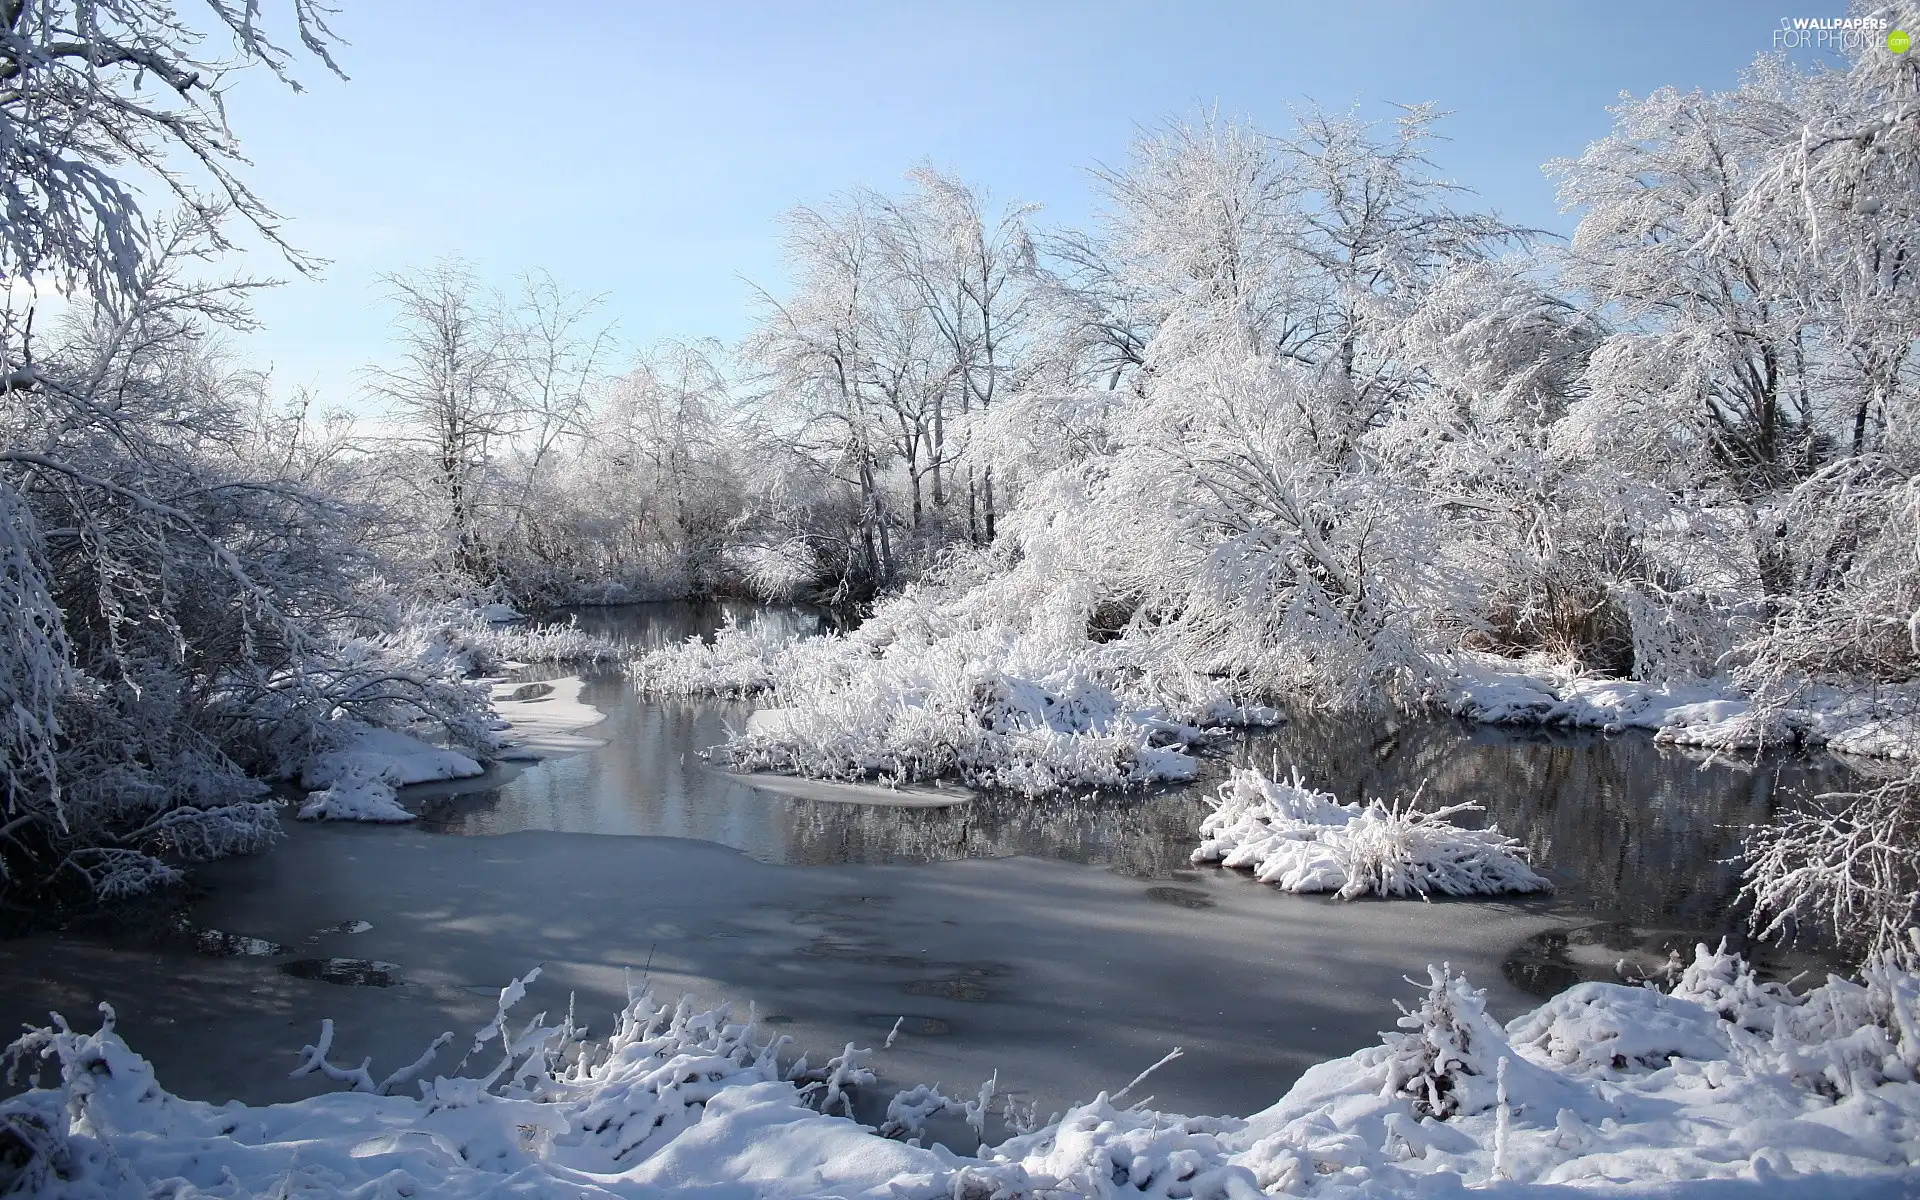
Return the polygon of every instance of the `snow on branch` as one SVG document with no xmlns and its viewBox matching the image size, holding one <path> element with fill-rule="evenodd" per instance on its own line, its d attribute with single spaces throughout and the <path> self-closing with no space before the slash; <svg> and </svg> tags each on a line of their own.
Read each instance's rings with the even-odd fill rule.
<svg viewBox="0 0 1920 1200">
<path fill-rule="evenodd" d="M 9 280 L 45 277 L 65 290 L 105 297 L 132 291 L 152 232 L 141 206 L 135 172 L 157 182 L 175 201 L 201 213 L 230 207 L 302 270 L 316 264 L 282 240 L 278 217 L 238 173 L 245 161 L 226 118 L 221 83 L 234 67 L 261 63 L 291 85 L 294 56 L 269 35 L 258 1 L 205 0 L 212 29 L 185 16 L 176 4 L 128 0 L 39 0 L 0 6 L 0 181 L 10 219 L 0 226 L 0 266 Z M 327 24 L 333 10 L 317 0 L 293 0 L 288 9 L 301 46 L 329 71 L 339 72 L 331 53 L 339 41 Z M 166 94 L 147 86 L 149 78 L 164 84 Z"/>
</svg>

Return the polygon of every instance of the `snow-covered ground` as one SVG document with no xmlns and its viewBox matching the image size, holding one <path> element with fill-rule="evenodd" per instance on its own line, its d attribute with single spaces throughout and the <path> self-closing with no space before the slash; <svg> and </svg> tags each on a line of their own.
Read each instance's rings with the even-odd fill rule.
<svg viewBox="0 0 1920 1200">
<path fill-rule="evenodd" d="M 1292 892 L 1334 892 L 1341 900 L 1371 894 L 1389 897 L 1444 895 L 1462 896 L 1550 890 L 1550 883 L 1527 865 L 1524 847 L 1495 828 L 1467 829 L 1448 821 L 1450 815 L 1479 808 L 1469 803 L 1422 811 L 1414 801 L 1392 804 L 1380 800 L 1343 804 L 1334 795 L 1308 787 L 1296 769 L 1291 779 L 1273 779 L 1256 769 L 1234 768 L 1211 801 L 1215 810 L 1204 819 L 1193 861 L 1252 871 L 1257 879 Z"/>
<path fill-rule="evenodd" d="M 792 1060 L 788 1041 L 722 1009 L 660 1005 L 636 992 L 604 1041 L 586 1040 L 574 1017 L 517 1016 L 524 980 L 502 989 L 497 1013 L 443 1075 L 444 1037 L 416 1061 L 388 1073 L 330 1062 L 331 1023 L 303 1053 L 295 1074 L 322 1074 L 348 1090 L 275 1107 L 219 1106 L 172 1097 L 107 1022 L 94 1034 L 56 1025 L 28 1033 L 11 1048 L 19 1066 L 50 1068 L 53 1078 L 0 1106 L 0 1183 L 46 1198 L 174 1196 L 537 1197 L 649 1196 L 696 1189 L 717 1197 L 868 1197 L 891 1200 L 1006 1196 L 1254 1200 L 1261 1195 L 1448 1197 L 1472 1186 L 1509 1194 L 1564 1188 L 1608 1194 L 1681 1195 L 1685 1181 L 1740 1180 L 1739 1196 L 1910 1196 L 1920 1185 L 1920 977 L 1889 959 L 1800 995 L 1755 981 L 1739 958 L 1701 948 L 1670 991 L 1584 983 L 1502 1026 L 1487 1016 L 1481 994 L 1443 967 L 1432 968 L 1425 996 L 1376 1045 L 1310 1069 L 1278 1102 L 1246 1119 L 1165 1114 L 1129 1097 L 1145 1079 L 1045 1120 L 997 1099 L 993 1082 L 957 1098 L 923 1086 L 899 1092 L 876 1128 L 845 1116 L 886 1048 L 845 1047 L 817 1065 Z M 922 1144 L 926 1119 L 944 1113 L 983 1134 L 979 1150 Z"/>
<path fill-rule="evenodd" d="M 1809 685 L 1786 704 L 1759 709 L 1726 679 L 1657 684 L 1580 676 L 1544 658 L 1515 659 L 1461 651 L 1451 659 L 1450 673 L 1437 699 L 1448 712 L 1485 723 L 1651 731 L 1662 742 L 1720 750 L 1748 750 L 1766 746 L 1823 746 L 1841 753 L 1901 759 L 1911 756 L 1920 737 L 1920 689 L 1882 689 L 1877 693 Z"/>
<path fill-rule="evenodd" d="M 344 736 L 337 747 L 314 756 L 302 773 L 299 782 L 310 791 L 296 813 L 302 820 L 350 820 L 399 823 L 413 820 L 416 815 L 399 803 L 395 789 L 414 784 L 472 778 L 483 774 L 483 765 L 471 755 L 395 730 L 362 727 Z M 604 714 L 581 700 L 584 680 L 573 676 L 533 684 L 491 679 L 491 703 L 499 718 L 492 747 L 499 758 L 528 761 L 591 750 L 604 744 L 579 732 L 604 720 Z"/>
<path fill-rule="evenodd" d="M 302 771 L 300 782 L 306 788 L 326 787 L 364 777 L 374 777 L 394 786 L 469 777 L 480 774 L 483 768 L 473 757 L 459 751 L 437 746 L 397 730 L 364 727 L 345 736 L 336 748 L 317 754 Z"/>
<path fill-rule="evenodd" d="M 393 785 L 375 775 L 357 775 L 338 779 L 327 787 L 309 792 L 296 812 L 300 820 L 349 820 L 379 823 L 399 823 L 414 820 L 416 816 L 399 804 Z"/>
<path fill-rule="evenodd" d="M 299 782 L 309 792 L 297 815 L 306 820 L 323 819 L 404 822 L 414 818 L 395 798 L 395 788 L 412 784 L 474 777 L 485 769 L 476 759 L 460 751 L 434 745 L 398 730 L 362 727 L 344 735 L 336 747 L 313 757 L 302 772 Z"/>
</svg>

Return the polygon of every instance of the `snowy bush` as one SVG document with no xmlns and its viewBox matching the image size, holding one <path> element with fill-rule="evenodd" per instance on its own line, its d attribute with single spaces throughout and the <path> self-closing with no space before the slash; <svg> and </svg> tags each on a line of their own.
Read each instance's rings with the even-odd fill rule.
<svg viewBox="0 0 1920 1200">
<path fill-rule="evenodd" d="M 775 544 L 740 547 L 732 556 L 734 567 L 747 582 L 753 594 L 766 601 L 777 602 L 791 601 L 813 582 L 818 572 L 817 558 L 810 546 L 802 538 L 794 537 Z"/>
<path fill-rule="evenodd" d="M 562 623 L 537 624 L 525 621 L 518 613 L 468 601 L 443 604 L 411 604 L 400 609 L 387 643 L 423 666 L 455 678 L 501 674 L 515 664 L 547 663 L 601 667 L 618 661 L 621 652 L 612 643 L 581 630 L 573 617 Z"/>
<path fill-rule="evenodd" d="M 1914 964 L 1920 961 L 1920 931 L 1909 930 L 1899 943 L 1869 955 L 1855 981 L 1830 975 L 1822 985 L 1799 994 L 1778 983 L 1762 983 L 1741 956 L 1701 945 L 1671 994 L 1719 1017 L 1721 1037 L 1731 1043 L 1734 1058 L 1754 1071 L 1771 1071 L 1829 1098 L 1859 1096 L 1888 1083 L 1911 1083 L 1920 1076 L 1920 979 Z"/>
<path fill-rule="evenodd" d="M 648 651 L 628 664 L 637 687 L 644 693 L 665 696 L 699 696 L 750 697 L 766 692 L 789 667 L 794 654 L 802 652 L 793 635 L 771 622 L 737 622 L 729 615 L 710 640 L 695 635 L 680 643 Z"/>
<path fill-rule="evenodd" d="M 905 781 L 953 778 L 972 786 L 1038 795 L 1071 787 L 1133 787 L 1193 777 L 1198 765 L 1187 751 L 1217 725 L 1275 722 L 1277 713 L 1235 704 L 1224 688 L 1175 669 L 1157 677 L 1130 667 L 1125 657 L 1084 641 L 1084 614 L 1071 606 L 1036 616 L 1025 629 L 970 621 L 910 595 L 889 603 L 853 636 L 801 642 L 780 655 L 769 674 L 772 710 L 758 715 L 721 750 L 734 766 L 840 779 L 879 777 Z"/>
<path fill-rule="evenodd" d="M 1198 767 L 1188 750 L 1220 726 L 1274 724 L 1281 718 L 1275 710 L 1237 701 L 1229 684 L 1197 674 L 1162 647 L 1145 657 L 1129 647 L 1100 646 L 1086 640 L 1087 612 L 1071 589 L 1044 597 L 1018 625 L 997 620 L 994 605 L 984 612 L 943 604 L 936 594 L 914 589 L 887 601 L 853 634 L 795 639 L 771 625 L 725 625 L 709 644 L 697 638 L 646 654 L 632 665 L 639 688 L 656 694 L 758 696 L 768 705 L 715 753 L 737 769 L 781 771 L 829 779 L 886 778 L 902 782 L 950 778 L 975 786 L 1037 795 L 1073 787 L 1131 787 L 1192 777 Z"/>
<path fill-rule="evenodd" d="M 844 676 L 836 666 L 811 665 L 782 680 L 772 694 L 779 707 L 760 715 L 721 749 L 731 765 L 748 770 L 774 770 L 832 779 L 888 778 L 902 782 L 952 778 L 976 787 L 1040 794 L 1077 786 L 1125 788 L 1193 777 L 1198 765 L 1182 749 L 1201 737 L 1201 731 L 1152 706 L 1129 710 L 1111 685 L 1072 661 L 1037 661 L 1014 650 L 1011 662 L 977 658 L 983 638 L 894 652 L 858 663 Z"/>
<path fill-rule="evenodd" d="M 1523 847 L 1494 828 L 1466 829 L 1446 819 L 1458 813 L 1479 810 L 1477 805 L 1456 805 L 1433 810 L 1419 810 L 1417 796 L 1404 802 L 1341 803 L 1331 794 L 1308 788 L 1297 772 L 1285 782 L 1253 769 L 1235 768 L 1210 801 L 1214 810 L 1204 819 L 1192 861 L 1252 871 L 1256 879 L 1292 892 L 1333 892 L 1342 900 L 1372 894 L 1383 896 L 1475 895 L 1548 890 L 1551 884 L 1527 865 Z"/>
<path fill-rule="evenodd" d="M 1484 992 L 1470 987 L 1463 977 L 1455 977 L 1446 965 L 1429 968 L 1430 988 L 1416 1010 L 1402 1009 L 1398 1032 L 1384 1034 L 1386 1077 L 1381 1094 L 1407 1098 L 1417 1114 L 1439 1120 L 1482 1112 L 1496 1104 L 1496 1086 L 1508 1045 L 1501 1027 L 1485 1013 Z"/>
</svg>

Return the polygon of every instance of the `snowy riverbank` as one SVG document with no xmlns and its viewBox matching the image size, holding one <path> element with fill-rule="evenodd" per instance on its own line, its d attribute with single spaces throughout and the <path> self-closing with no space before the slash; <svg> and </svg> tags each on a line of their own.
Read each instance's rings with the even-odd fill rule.
<svg viewBox="0 0 1920 1200">
<path fill-rule="evenodd" d="M 174 1098 L 109 1026 L 93 1035 L 58 1026 L 27 1034 L 13 1049 L 30 1071 L 37 1059 L 58 1078 L 3 1105 L 6 1183 L 50 1198 L 323 1193 L 364 1197 L 649 1196 L 691 1188 L 729 1197 L 869 1197 L 896 1200 L 1005 1195 L 1253 1200 L 1260 1195 L 1441 1196 L 1484 1185 L 1513 1195 L 1552 1185 L 1611 1194 L 1674 1195 L 1681 1180 L 1742 1180 L 1741 1196 L 1899 1196 L 1920 1185 L 1919 975 L 1883 960 L 1856 982 L 1833 979 L 1804 996 L 1756 982 L 1738 958 L 1701 949 L 1668 993 L 1606 984 L 1581 984 L 1501 1027 L 1466 982 L 1436 967 L 1424 999 L 1379 1044 L 1309 1070 L 1280 1101 L 1244 1120 L 1162 1114 L 1128 1098 L 1141 1082 L 1044 1121 L 997 1100 L 993 1084 L 954 1098 L 923 1087 L 896 1094 L 876 1127 L 846 1117 L 887 1046 L 843 1048 L 818 1067 L 791 1060 L 788 1042 L 722 1010 L 659 1006 L 635 994 L 608 1039 L 592 1043 L 572 1020 L 513 1019 L 520 984 L 502 990 L 499 1014 L 471 1040 L 472 1074 L 437 1075 L 431 1058 L 390 1073 L 329 1062 L 330 1027 L 303 1053 L 298 1071 L 331 1077 L 350 1090 L 274 1107 L 218 1106 Z M 971 1154 L 919 1143 L 927 1121 L 945 1116 L 950 1130 L 977 1129 L 987 1145 Z"/>
<path fill-rule="evenodd" d="M 298 811 L 299 818 L 403 823 L 416 816 L 398 802 L 396 789 L 407 785 L 474 778 L 485 772 L 476 757 L 395 730 L 362 728 L 346 736 L 337 747 L 315 756 L 302 773 L 299 783 L 310 791 Z M 594 749 L 604 744 L 580 732 L 603 721 L 605 714 L 580 699 L 585 681 L 576 675 L 537 683 L 489 680 L 490 702 L 497 717 L 492 750 L 503 761 L 528 762 Z"/>
<path fill-rule="evenodd" d="M 849 634 L 794 638 L 773 630 L 727 624 L 708 642 L 697 638 L 641 654 L 628 665 L 642 695 L 758 697 L 775 706 L 754 714 L 713 755 L 732 770 L 781 773 L 832 781 L 957 782 L 966 786 L 1035 795 L 1076 788 L 1138 788 L 1195 779 L 1200 749 L 1234 730 L 1274 726 L 1284 718 L 1245 685 L 1204 674 L 1167 646 L 1087 642 L 1077 609 L 1050 615 L 1042 605 L 1024 626 L 972 623 L 906 595 Z M 1659 683 L 1592 677 L 1542 656 L 1516 658 L 1458 650 L 1422 660 L 1419 685 L 1401 698 L 1405 705 L 1486 724 L 1648 732 L 1665 743 L 1722 751 L 1802 747 L 1893 759 L 1907 759 L 1920 738 L 1920 692 L 1912 688 L 1849 689 L 1811 685 L 1787 702 L 1758 706 L 1725 678 Z"/>
<path fill-rule="evenodd" d="M 1840 753 L 1896 759 L 1910 758 L 1920 740 L 1920 688 L 1847 689 L 1809 685 L 1786 703 L 1760 708 L 1724 678 L 1683 683 L 1651 683 L 1584 676 L 1543 658 L 1515 659 L 1461 651 L 1453 656 L 1436 701 L 1456 716 L 1491 724 L 1590 728 L 1613 732 L 1634 729 L 1652 732 L 1660 742 L 1717 750 L 1752 750 L 1761 748 L 1822 747 Z"/>
</svg>

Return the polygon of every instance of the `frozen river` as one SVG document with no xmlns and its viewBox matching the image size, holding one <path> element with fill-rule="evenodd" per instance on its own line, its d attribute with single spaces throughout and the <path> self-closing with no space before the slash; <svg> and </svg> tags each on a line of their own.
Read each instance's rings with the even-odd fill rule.
<svg viewBox="0 0 1920 1200">
<path fill-rule="evenodd" d="M 1479 801 L 1501 828 L 1527 842 L 1557 893 L 1513 901 L 1344 903 L 1282 894 L 1239 875 L 1187 866 L 1208 785 L 1135 797 L 989 798 L 949 809 L 876 808 L 769 795 L 712 770 L 699 756 L 750 710 L 745 704 L 645 702 L 615 677 L 591 681 L 582 698 L 607 712 L 600 750 L 500 772 L 472 790 L 402 796 L 426 818 L 413 828 L 288 824 L 288 837 L 270 853 L 197 868 L 192 896 L 133 914 L 112 931 L 47 933 L 0 943 L 0 1020 L 42 1022 L 50 1007 L 82 1020 L 96 1000 L 114 1001 L 123 1031 L 175 1093 L 211 1100 L 278 1101 L 317 1090 L 285 1074 L 324 1016 L 337 1021 L 336 1061 L 372 1054 L 377 1072 L 410 1060 L 443 1028 L 465 1035 L 490 1019 L 496 989 L 536 964 L 544 968 L 528 1011 L 568 1005 L 601 1033 L 632 980 L 755 1006 L 819 1060 L 849 1041 L 877 1045 L 900 1017 L 903 1036 L 877 1060 L 886 1079 L 969 1093 L 997 1069 L 1002 1089 L 1052 1109 L 1122 1084 L 1176 1045 L 1186 1053 L 1143 1087 L 1167 1111 L 1245 1113 L 1273 1101 L 1309 1063 L 1371 1043 L 1415 990 L 1403 977 L 1446 959 L 1484 988 L 1503 1017 L 1533 1004 L 1527 992 L 1658 962 L 1668 944 L 1732 929 L 1738 827 L 1768 819 L 1779 797 L 1832 788 L 1844 779 L 1825 759 L 1713 765 L 1638 737 L 1509 733 L 1446 722 L 1299 722 L 1222 749 L 1249 762 L 1295 766 L 1345 799 L 1425 790 L 1433 802 Z M 721 606 L 654 605 L 586 614 L 585 622 L 633 642 L 675 639 L 713 627 Z M 761 612 L 757 618 L 807 624 L 805 614 Z"/>
</svg>

